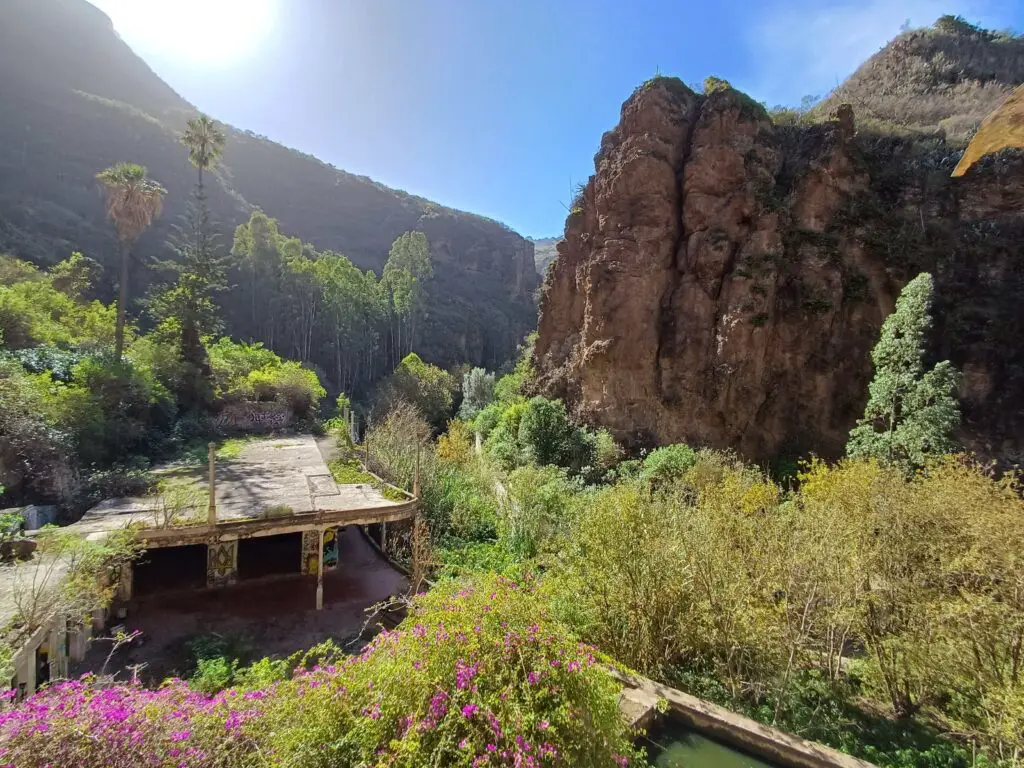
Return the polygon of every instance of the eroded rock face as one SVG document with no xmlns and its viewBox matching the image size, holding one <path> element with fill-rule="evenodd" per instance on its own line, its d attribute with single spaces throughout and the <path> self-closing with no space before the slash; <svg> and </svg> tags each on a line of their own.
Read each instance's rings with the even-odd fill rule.
<svg viewBox="0 0 1024 768">
<path fill-rule="evenodd" d="M 604 136 L 592 176 L 566 223 L 565 237 L 544 288 L 536 353 L 541 390 L 565 398 L 576 415 L 632 443 L 688 442 L 735 449 L 753 460 L 808 453 L 838 454 L 863 407 L 872 371 L 869 353 L 902 285 L 921 270 L 932 270 L 938 281 L 936 355 L 950 358 L 964 371 L 965 437 L 985 453 L 1007 454 L 1019 445 L 1021 356 L 1006 329 L 1024 327 L 1018 249 L 1024 229 L 1021 201 L 1024 179 L 1020 163 L 996 161 L 959 184 L 948 178 L 958 153 L 943 145 L 856 134 L 852 110 L 842 106 L 828 124 L 805 127 L 776 127 L 757 104 L 730 88 L 699 97 L 677 80 L 662 78 L 642 87 L 623 105 L 620 125 Z"/>
</svg>

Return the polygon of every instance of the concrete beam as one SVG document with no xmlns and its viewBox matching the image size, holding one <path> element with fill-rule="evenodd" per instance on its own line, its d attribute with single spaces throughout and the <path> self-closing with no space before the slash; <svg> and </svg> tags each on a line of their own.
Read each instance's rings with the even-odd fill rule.
<svg viewBox="0 0 1024 768">
<path fill-rule="evenodd" d="M 145 547 L 150 549 L 162 547 L 221 542 L 251 537 L 277 535 L 325 528 L 401 521 L 414 517 L 418 508 L 418 501 L 411 501 L 403 504 L 395 504 L 382 507 L 355 510 L 318 512 L 277 518 L 223 521 L 214 526 L 202 525 L 174 528 L 141 529 L 138 534 Z"/>
</svg>

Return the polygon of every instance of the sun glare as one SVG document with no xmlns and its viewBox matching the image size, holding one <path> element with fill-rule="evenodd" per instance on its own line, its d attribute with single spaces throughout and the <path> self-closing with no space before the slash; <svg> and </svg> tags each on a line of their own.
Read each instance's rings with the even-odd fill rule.
<svg viewBox="0 0 1024 768">
<path fill-rule="evenodd" d="M 95 4 L 108 14 L 121 37 L 140 54 L 150 53 L 202 66 L 226 66 L 254 55 L 272 32 L 277 21 L 279 0 L 92 0 Z"/>
</svg>

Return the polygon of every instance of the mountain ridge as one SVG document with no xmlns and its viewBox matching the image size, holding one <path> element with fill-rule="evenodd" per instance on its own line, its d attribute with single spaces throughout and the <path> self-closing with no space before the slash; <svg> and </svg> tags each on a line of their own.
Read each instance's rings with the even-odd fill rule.
<svg viewBox="0 0 1024 768">
<path fill-rule="evenodd" d="M 84 0 L 5 0 L 12 23 L 0 31 L 0 90 L 7 108 L 0 114 L 0 189 L 0 249 L 47 265 L 78 249 L 105 265 L 105 295 L 111 295 L 115 241 L 95 186 L 94 173 L 119 160 L 140 162 L 168 189 L 167 210 L 140 242 L 138 253 L 159 253 L 180 217 L 193 184 L 193 174 L 176 135 L 197 110 L 155 74 L 118 36 L 108 16 Z M 453 209 L 359 176 L 245 130 L 226 125 L 227 145 L 209 188 L 211 207 L 226 236 L 256 207 L 280 221 L 281 229 L 321 248 L 343 253 L 362 269 L 382 270 L 391 241 L 406 230 L 422 229 L 431 241 L 436 276 L 428 288 L 432 310 L 424 325 L 422 351 L 426 359 L 445 365 L 466 361 L 496 367 L 513 355 L 517 344 L 536 322 L 532 296 L 537 286 L 532 244 L 503 224 L 483 216 Z M 139 296 L 155 276 L 139 268 L 133 278 L 133 295 Z"/>
</svg>

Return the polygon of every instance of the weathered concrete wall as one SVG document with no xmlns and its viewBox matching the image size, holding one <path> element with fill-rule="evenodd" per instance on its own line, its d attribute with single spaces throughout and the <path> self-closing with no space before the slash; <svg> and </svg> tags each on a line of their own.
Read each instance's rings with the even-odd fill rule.
<svg viewBox="0 0 1024 768">
<path fill-rule="evenodd" d="M 247 403 L 232 403 L 224 407 L 216 417 L 215 424 L 219 430 L 227 432 L 252 432 L 271 431 L 283 429 L 291 424 L 294 417 L 291 409 L 286 405 L 275 402 L 261 402 Z"/>
<path fill-rule="evenodd" d="M 711 738 L 787 768 L 878 768 L 872 764 L 815 742 L 808 741 L 763 724 L 718 706 L 642 677 L 612 672 L 625 686 L 619 706 L 624 715 L 634 727 L 645 728 L 658 716 L 657 707 L 659 699 L 667 701 L 669 711 L 694 730 Z"/>
<path fill-rule="evenodd" d="M 237 581 L 237 564 L 238 542 L 236 538 L 231 540 L 215 542 L 208 545 L 207 587 L 231 585 Z"/>
</svg>

